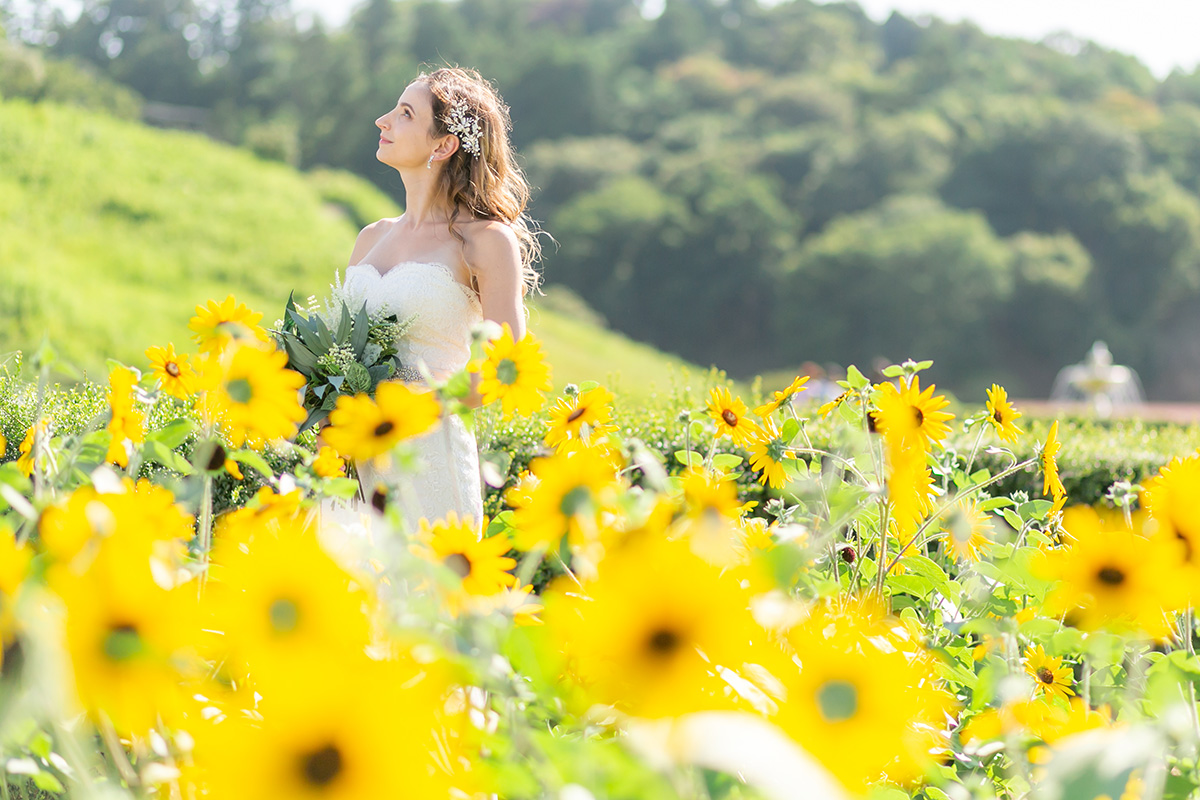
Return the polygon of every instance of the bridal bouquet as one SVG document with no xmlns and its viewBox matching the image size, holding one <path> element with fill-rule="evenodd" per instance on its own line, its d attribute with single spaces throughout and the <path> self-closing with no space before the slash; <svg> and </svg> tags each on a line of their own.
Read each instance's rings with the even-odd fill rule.
<svg viewBox="0 0 1200 800">
<path fill-rule="evenodd" d="M 396 343 L 405 335 L 416 315 L 400 322 L 394 314 L 368 314 L 364 304 L 354 310 L 339 286 L 333 286 L 331 296 L 321 305 L 312 297 L 305 308 L 298 307 L 294 300 L 294 291 L 288 298 L 283 319 L 278 321 L 273 332 L 279 346 L 288 356 L 288 367 L 302 374 L 306 379 L 303 402 L 308 415 L 299 430 L 304 431 L 323 420 L 334 408 L 339 396 L 365 393 L 373 397 L 380 381 L 412 373 L 412 369 L 402 364 L 397 354 Z"/>
</svg>

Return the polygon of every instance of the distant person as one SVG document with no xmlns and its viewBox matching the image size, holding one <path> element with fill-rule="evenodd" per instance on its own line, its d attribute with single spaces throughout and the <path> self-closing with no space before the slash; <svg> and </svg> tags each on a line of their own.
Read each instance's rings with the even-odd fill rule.
<svg viewBox="0 0 1200 800">
<path fill-rule="evenodd" d="M 424 364 L 438 381 L 463 369 L 469 360 L 472 329 L 485 319 L 510 326 L 514 338 L 522 337 L 526 327 L 525 293 L 537 286 L 539 277 L 533 267 L 540 250 L 525 212 L 530 186 L 514 161 L 508 110 L 493 87 L 474 70 L 445 68 L 417 76 L 404 90 L 394 107 L 374 121 L 380 132 L 376 159 L 398 171 L 405 188 L 404 214 L 367 225 L 358 236 L 349 260 L 344 285 L 347 298 L 365 304 L 369 313 L 393 313 L 402 321 L 415 314 L 415 321 L 398 343 L 399 357 L 404 365 Z M 446 414 L 440 427 L 414 441 L 424 468 L 404 481 L 414 490 L 397 493 L 406 522 L 414 529 L 422 517 L 436 523 L 451 512 L 482 525 L 482 494 L 476 440 L 457 414 Z M 357 463 L 363 492 L 370 497 L 377 484 L 395 485 L 397 474 Z M 400 379 L 420 383 L 419 372 L 408 370 Z M 473 390 L 469 404 L 480 405 L 479 393 Z"/>
</svg>

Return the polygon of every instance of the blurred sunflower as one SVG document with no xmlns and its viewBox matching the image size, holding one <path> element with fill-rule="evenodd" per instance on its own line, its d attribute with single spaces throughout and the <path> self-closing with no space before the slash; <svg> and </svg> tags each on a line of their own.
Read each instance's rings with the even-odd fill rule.
<svg viewBox="0 0 1200 800">
<path fill-rule="evenodd" d="M 336 450 L 329 446 L 323 446 L 319 449 L 310 466 L 316 475 L 323 478 L 345 477 L 346 464 L 338 455 Z"/>
<path fill-rule="evenodd" d="M 1062 658 L 1048 656 L 1040 645 L 1026 648 L 1024 655 L 1024 670 L 1035 682 L 1036 690 L 1051 699 L 1058 697 L 1067 698 L 1075 694 L 1070 685 L 1073 672 L 1069 666 L 1062 666 Z"/>
<path fill-rule="evenodd" d="M 947 512 L 942 520 L 943 527 L 942 540 L 948 553 L 959 561 L 979 562 L 982 555 L 992 544 L 991 537 L 993 533 L 992 521 L 988 514 L 981 510 L 978 500 L 972 498 L 955 503 Z"/>
<path fill-rule="evenodd" d="M 25 477 L 31 477 L 34 469 L 37 446 L 41 444 L 38 440 L 47 435 L 49 431 L 49 420 L 39 420 L 29 428 L 18 448 L 19 457 L 16 463 L 18 468 Z"/>
<path fill-rule="evenodd" d="M 753 413 L 763 418 L 767 417 L 783 405 L 791 402 L 792 398 L 800 392 L 807 390 L 805 385 L 809 379 L 808 375 L 795 378 L 789 386 L 782 390 L 774 392 L 771 400 L 755 408 Z"/>
<path fill-rule="evenodd" d="M 126 444 L 135 445 L 144 441 L 145 415 L 137 406 L 134 388 L 138 381 L 138 376 L 127 367 L 117 366 L 110 373 L 108 398 L 111 414 L 107 429 L 111 437 L 109 448 L 106 455 L 106 461 L 127 468 L 129 453 Z"/>
<path fill-rule="evenodd" d="M 446 712 L 446 697 L 451 687 L 439 662 L 417 664 L 412 658 L 376 662 L 359 653 L 329 647 L 291 665 L 289 669 L 259 683 L 261 720 L 234 716 L 200 730 L 194 750 L 199 782 L 215 800 L 359 800 L 370 797 L 468 797 L 478 788 L 471 774 L 462 768 L 469 754 L 463 742 L 464 720 Z"/>
<path fill-rule="evenodd" d="M 150 362 L 154 375 L 160 380 L 162 389 L 166 393 L 183 400 L 189 399 L 197 389 L 198 376 L 193 366 L 188 364 L 188 354 L 177 354 L 171 342 L 166 347 L 152 346 L 145 351 L 145 356 Z"/>
<path fill-rule="evenodd" d="M 571 398 L 559 398 L 554 407 L 550 409 L 546 426 L 545 444 L 550 447 L 562 448 L 567 442 L 591 441 L 615 429 L 615 425 L 611 425 L 613 394 L 601 385 Z M 588 433 L 584 437 L 584 425 Z"/>
<path fill-rule="evenodd" d="M 1063 525 L 1073 541 L 1070 546 L 1045 553 L 1037 567 L 1042 576 L 1058 582 L 1047 597 L 1046 606 L 1052 613 L 1065 615 L 1068 621 L 1085 630 L 1100 628 L 1140 631 L 1159 639 L 1170 633 L 1166 615 L 1183 607 L 1188 596 L 1183 573 L 1179 568 L 1181 543 L 1161 537 L 1147 538 L 1129 529 L 1120 514 L 1102 516 L 1089 506 L 1069 508 L 1063 516 Z M 1140 515 L 1135 515 L 1135 529 L 1141 529 Z"/>
<path fill-rule="evenodd" d="M 761 482 L 775 489 L 783 488 L 787 480 L 783 462 L 794 457 L 773 418 L 766 416 L 747 442 L 750 452 L 750 464 L 753 469 L 762 469 Z"/>
<path fill-rule="evenodd" d="M 219 538 L 213 552 L 214 578 L 204 599 L 210 604 L 211 617 L 208 627 L 225 633 L 225 650 L 254 674 L 275 674 L 333 647 L 349 652 L 362 650 L 369 642 L 368 615 L 370 597 L 321 547 L 313 529 L 294 518 L 276 518 L 270 526 L 261 521 L 253 537 Z"/>
<path fill-rule="evenodd" d="M 28 575 L 33 556 L 32 548 L 26 544 L 18 544 L 14 532 L 5 525 L 0 524 L 0 668 L 3 668 L 3 653 L 12 642 L 16 632 L 15 606 L 17 597 L 23 583 Z"/>
<path fill-rule="evenodd" d="M 1038 453 L 1044 476 L 1043 491 L 1044 496 L 1053 495 L 1058 506 L 1066 495 L 1066 491 L 1060 479 L 1056 457 L 1061 447 L 1061 443 L 1057 441 L 1058 421 L 1056 420 L 1050 428 L 1046 441 Z"/>
<path fill-rule="evenodd" d="M 679 478 L 685 515 L 693 519 L 705 517 L 715 517 L 735 522 L 742 514 L 743 508 L 738 502 L 737 483 L 732 479 L 718 477 L 699 467 L 691 466 L 682 472 Z"/>
<path fill-rule="evenodd" d="M 647 535 L 636 537 L 611 550 L 600 563 L 598 577 L 581 588 L 558 584 L 545 595 L 545 619 L 554 641 L 562 643 L 572 672 L 591 699 L 636 716 L 655 718 L 729 706 L 716 666 L 736 668 L 751 658 L 751 641 L 764 635 L 749 613 L 750 596 L 735 579 L 692 553 L 686 542 Z"/>
<path fill-rule="evenodd" d="M 827 416 L 848 400 L 857 394 L 852 390 L 846 390 L 832 400 L 827 402 L 818 408 L 817 413 L 819 417 L 823 418 Z"/>
<path fill-rule="evenodd" d="M 218 356 L 210 356 L 202 363 L 202 379 L 205 390 L 204 404 L 207 413 L 220 421 L 227 430 L 231 445 L 239 447 L 247 441 L 273 440 L 291 437 L 306 414 L 299 400 L 298 391 L 306 381 L 301 374 L 287 368 L 288 358 L 285 352 L 249 346 L 239 346 Z"/>
<path fill-rule="evenodd" d="M 508 325 L 504 323 L 501 336 L 485 344 L 485 359 L 478 365 L 480 374 L 479 391 L 485 404 L 500 399 L 504 418 L 510 418 L 515 412 L 527 416 L 541 409 L 545 401 L 544 394 L 552 389 L 549 365 L 543 359 L 540 342 L 528 332 L 516 342 Z"/>
<path fill-rule="evenodd" d="M 1016 411 L 1008 401 L 1006 390 L 995 383 L 987 391 L 987 400 L 986 405 L 987 419 L 1002 441 L 1015 442 L 1023 432 L 1014 422 L 1023 415 Z"/>
<path fill-rule="evenodd" d="M 217 355 L 233 342 L 244 344 L 266 343 L 270 341 L 267 333 L 258 323 L 262 315 L 237 302 L 232 294 L 219 303 L 211 299 L 204 305 L 196 305 L 196 313 L 189 322 L 189 329 L 195 334 L 193 338 L 202 353 Z"/>
<path fill-rule="evenodd" d="M 502 533 L 481 539 L 478 533 L 480 526 L 468 517 L 460 519 L 453 511 L 446 518 L 433 524 L 422 518 L 417 538 L 420 544 L 413 549 L 421 556 L 431 562 L 443 565 L 456 575 L 461 593 L 484 596 L 495 595 L 516 584 L 516 578 L 510 571 L 517 565 L 515 560 L 504 555 L 512 548 L 508 536 Z M 456 612 L 460 604 L 452 601 L 451 609 Z M 457 591 L 451 598 L 457 598 Z"/>
<path fill-rule="evenodd" d="M 921 654 L 920 645 L 912 656 L 878 639 L 876 623 L 866 622 L 865 627 L 848 616 L 832 619 L 822 615 L 789 631 L 788 638 L 800 665 L 779 676 L 787 692 L 774 720 L 855 793 L 879 781 L 903 783 L 920 776 L 933 762 L 932 749 L 943 744 L 940 732 L 945 714 L 954 708 L 954 700 L 934 683 L 931 657 Z"/>
<path fill-rule="evenodd" d="M 507 492 L 506 500 L 514 508 L 515 546 L 527 552 L 540 544 L 555 548 L 564 536 L 592 538 L 598 535 L 604 513 L 614 504 L 617 484 L 616 466 L 606 454 L 590 448 L 538 459 L 531 461 L 529 476 Z"/>
<path fill-rule="evenodd" d="M 1176 540 L 1182 545 L 1180 550 L 1182 561 L 1191 574 L 1187 584 L 1194 599 L 1200 591 L 1200 501 L 1200 455 L 1184 458 L 1178 457 L 1162 467 L 1158 473 L 1143 484 L 1141 500 L 1148 513 L 1158 524 L 1158 536 Z"/>
<path fill-rule="evenodd" d="M 431 430 L 440 421 L 441 407 L 432 391 L 416 391 L 403 383 L 389 381 L 378 384 L 375 401 L 365 395 L 339 397 L 335 408 L 328 417 L 331 424 L 322 435 L 336 451 L 345 458 L 358 461 L 364 461 L 386 455 L 400 442 Z"/>
<path fill-rule="evenodd" d="M 165 590 L 153 578 L 148 561 L 139 562 L 122 546 L 124 538 L 115 536 L 103 541 L 84 572 L 77 572 L 66 564 L 53 565 L 47 573 L 47 585 L 62 601 L 65 616 L 64 633 L 79 700 L 95 721 L 107 716 L 121 733 L 145 734 L 155 726 L 160 716 L 173 716 L 184 703 L 185 664 L 197 669 L 194 650 L 199 634 L 195 589 L 189 585 Z"/>
<path fill-rule="evenodd" d="M 926 390 L 920 390 L 919 375 L 913 375 L 910 381 L 903 381 L 899 387 L 892 383 L 882 383 L 875 403 L 880 410 L 875 416 L 877 429 L 886 435 L 890 426 L 903 425 L 906 430 L 910 426 L 900 421 L 902 412 L 908 414 L 911 424 L 924 449 L 928 450 L 932 443 L 940 443 L 951 431 L 946 423 L 954 418 L 953 414 L 942 411 L 949 403 L 943 395 L 933 396 L 935 386 L 931 384 Z"/>
<path fill-rule="evenodd" d="M 707 407 L 708 414 L 716 424 L 716 436 L 729 435 L 736 444 L 747 445 L 759 427 L 747 415 L 747 407 L 740 398 L 734 397 L 726 387 L 713 387 L 710 391 Z"/>
</svg>

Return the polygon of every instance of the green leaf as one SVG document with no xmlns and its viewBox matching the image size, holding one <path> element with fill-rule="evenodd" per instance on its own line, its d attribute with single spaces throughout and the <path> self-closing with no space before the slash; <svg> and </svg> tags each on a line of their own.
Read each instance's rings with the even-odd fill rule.
<svg viewBox="0 0 1200 800">
<path fill-rule="evenodd" d="M 370 322 L 369 316 L 366 310 L 365 300 L 363 306 L 356 314 L 350 340 L 351 346 L 357 358 L 361 356 L 368 341 Z"/>
<path fill-rule="evenodd" d="M 230 458 L 239 463 L 250 467 L 256 470 L 266 478 L 274 477 L 274 473 L 269 464 L 262 455 L 252 450 L 245 449 L 234 452 L 228 454 Z"/>
<path fill-rule="evenodd" d="M 675 460 L 686 466 L 694 466 L 699 467 L 703 465 L 703 457 L 698 452 L 686 450 L 679 450 L 674 453 Z"/>
<path fill-rule="evenodd" d="M 60 794 L 65 792 L 64 785 L 52 773 L 45 771 L 40 771 L 31 777 L 36 787 L 43 791 L 56 793 Z"/>
<path fill-rule="evenodd" d="M 948 599 L 952 596 L 949 578 L 940 566 L 924 555 L 915 554 L 904 557 L 900 562 L 909 572 L 926 578 L 938 592 Z"/>
<path fill-rule="evenodd" d="M 580 393 L 586 392 L 599 387 L 601 385 L 596 381 L 590 380 L 580 383 L 578 386 Z"/>
<path fill-rule="evenodd" d="M 790 444 L 800 430 L 800 424 L 795 418 L 788 418 L 783 424 L 781 432 L 781 437 L 784 442 Z"/>
<path fill-rule="evenodd" d="M 359 488 L 359 484 L 355 479 L 346 477 L 328 478 L 323 485 L 323 489 L 326 494 L 343 499 L 349 499 L 355 496 Z"/>
<path fill-rule="evenodd" d="M 743 457 L 732 454 L 719 453 L 713 456 L 713 466 L 718 469 L 724 471 L 728 471 L 738 466 L 744 461 Z"/>
<path fill-rule="evenodd" d="M 1014 505 L 1014 503 L 1009 497 L 995 497 L 988 498 L 980 503 L 980 509 L 983 511 L 990 511 Z"/>
<path fill-rule="evenodd" d="M 52 738 L 44 731 L 38 730 L 36 734 L 33 736 L 28 745 L 30 751 L 44 760 L 48 760 L 52 749 Z"/>
<path fill-rule="evenodd" d="M 1001 515 L 1012 528 L 1019 531 L 1023 526 L 1024 522 L 1016 512 L 1008 508 L 1001 509 Z"/>
<path fill-rule="evenodd" d="M 285 333 L 283 337 L 284 349 L 289 359 L 288 367 L 307 375 L 313 374 L 318 368 L 317 358 L 303 341 L 295 335 Z"/>
<path fill-rule="evenodd" d="M 885 368 L 882 373 L 885 377 L 892 378 L 901 377 L 904 373 L 904 367 L 897 365 L 892 365 Z"/>
<path fill-rule="evenodd" d="M 147 434 L 146 439 L 158 441 L 168 448 L 174 450 L 180 446 L 196 428 L 195 422 L 185 418 L 178 418 L 160 428 Z"/>
<path fill-rule="evenodd" d="M 194 472 L 193 467 L 183 457 L 160 441 L 148 438 L 141 448 L 142 458 L 147 461 L 158 463 L 174 471 L 184 475 L 188 475 Z"/>
<path fill-rule="evenodd" d="M 867 387 L 870 383 L 855 365 L 850 365 L 847 369 L 847 382 L 852 389 L 858 390 Z"/>
<path fill-rule="evenodd" d="M 346 341 L 351 331 L 352 319 L 348 307 L 343 303 L 336 333 L 336 341 L 341 342 Z"/>
</svg>

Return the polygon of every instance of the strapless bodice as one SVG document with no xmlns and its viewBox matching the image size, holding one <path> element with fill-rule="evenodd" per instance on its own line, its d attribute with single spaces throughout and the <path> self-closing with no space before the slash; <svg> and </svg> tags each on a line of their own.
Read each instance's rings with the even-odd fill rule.
<svg viewBox="0 0 1200 800">
<path fill-rule="evenodd" d="M 371 264 L 356 264 L 347 268 L 343 288 L 344 296 L 353 308 L 365 302 L 368 313 L 395 314 L 400 322 L 415 314 L 414 320 L 397 348 L 401 361 L 408 367 L 422 361 L 439 381 L 464 368 L 470 357 L 471 330 L 483 319 L 481 303 L 475 291 L 457 280 L 448 266 L 438 262 L 405 261 L 382 273 Z"/>
</svg>

